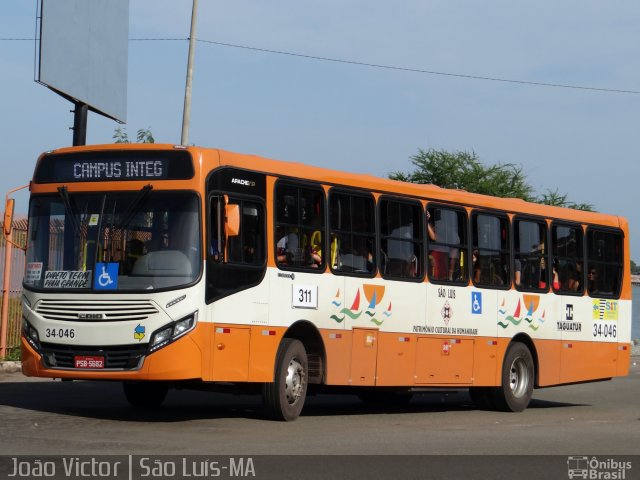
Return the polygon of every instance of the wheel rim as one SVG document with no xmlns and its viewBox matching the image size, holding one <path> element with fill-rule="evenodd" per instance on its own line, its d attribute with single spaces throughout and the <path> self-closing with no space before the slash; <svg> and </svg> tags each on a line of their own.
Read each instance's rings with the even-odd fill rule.
<svg viewBox="0 0 640 480">
<path fill-rule="evenodd" d="M 304 368 L 300 362 L 294 357 L 290 362 L 287 370 L 286 383 L 286 394 L 288 405 L 294 405 L 302 395 L 304 388 L 305 380 L 305 373 Z"/>
<path fill-rule="evenodd" d="M 510 369 L 510 388 L 513 395 L 519 398 L 525 396 L 529 383 L 529 370 L 524 359 L 520 358 L 516 358 L 513 362 Z"/>
</svg>

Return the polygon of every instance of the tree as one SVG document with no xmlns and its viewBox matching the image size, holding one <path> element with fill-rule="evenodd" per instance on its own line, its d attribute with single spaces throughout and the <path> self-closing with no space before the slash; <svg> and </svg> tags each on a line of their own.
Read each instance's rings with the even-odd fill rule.
<svg viewBox="0 0 640 480">
<path fill-rule="evenodd" d="M 640 266 L 638 266 L 632 259 L 630 262 L 630 270 L 631 274 L 636 274 L 634 275 L 640 274 Z"/>
<path fill-rule="evenodd" d="M 535 202 L 547 205 L 564 207 L 588 211 L 593 211 L 594 209 L 592 204 L 581 203 L 579 204 L 567 200 L 567 194 L 560 194 L 557 189 L 554 191 L 548 190 L 535 200 L 537 201 Z"/>
<path fill-rule="evenodd" d="M 560 194 L 557 190 L 553 191 L 549 190 L 540 197 L 535 197 L 533 187 L 529 184 L 521 166 L 512 163 L 498 164 L 487 166 L 483 165 L 475 152 L 450 152 L 432 149 L 426 150 L 420 149 L 417 155 L 411 156 L 411 161 L 416 168 L 412 173 L 394 172 L 389 175 L 390 179 L 423 184 L 434 184 L 445 188 L 462 189 L 470 192 L 502 197 L 511 197 L 520 198 L 527 201 L 584 210 L 594 210 L 591 204 L 578 204 L 568 201 L 566 194 Z"/>
<path fill-rule="evenodd" d="M 155 140 L 152 134 L 150 126 L 146 129 L 140 129 L 137 131 L 136 140 L 137 143 L 155 143 Z M 131 143 L 129 139 L 128 135 L 126 131 L 126 127 L 117 127 L 112 138 L 116 141 L 113 143 Z"/>
</svg>

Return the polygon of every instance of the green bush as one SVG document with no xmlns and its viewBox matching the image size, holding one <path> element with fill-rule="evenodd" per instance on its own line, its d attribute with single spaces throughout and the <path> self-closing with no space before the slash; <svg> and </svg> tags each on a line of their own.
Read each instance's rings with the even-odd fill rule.
<svg viewBox="0 0 640 480">
<path fill-rule="evenodd" d="M 7 349 L 7 354 L 4 360 L 9 361 L 20 361 L 21 359 L 21 352 L 20 347 L 15 347 Z"/>
</svg>

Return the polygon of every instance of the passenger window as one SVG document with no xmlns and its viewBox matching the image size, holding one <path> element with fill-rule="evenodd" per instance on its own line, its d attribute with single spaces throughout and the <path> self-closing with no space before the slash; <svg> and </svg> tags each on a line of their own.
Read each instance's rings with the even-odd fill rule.
<svg viewBox="0 0 640 480">
<path fill-rule="evenodd" d="M 288 184 L 278 183 L 275 192 L 276 213 L 275 224 L 276 262 L 279 267 L 308 269 L 315 271 L 323 271 L 325 264 L 325 231 L 324 192 L 319 188 L 302 187 Z"/>
<path fill-rule="evenodd" d="M 436 206 L 428 206 L 426 216 L 426 228 L 428 240 L 428 273 L 430 280 L 434 281 L 458 283 L 467 283 L 467 268 L 464 267 L 467 254 L 467 218 L 466 211 Z"/>
<path fill-rule="evenodd" d="M 419 279 L 423 277 L 423 258 L 422 209 L 420 204 L 388 200 L 380 200 L 379 217 L 381 239 L 380 264 L 380 270 L 383 277 L 406 279 Z"/>
<path fill-rule="evenodd" d="M 584 290 L 583 231 L 581 226 L 563 225 L 554 223 L 552 227 L 552 265 L 549 273 L 551 285 L 554 291 L 564 294 L 581 294 Z"/>
<path fill-rule="evenodd" d="M 375 255 L 375 205 L 373 197 L 353 194 L 331 192 L 329 206 L 330 228 L 330 267 L 336 272 L 372 275 L 375 271 L 376 260 Z"/>
<path fill-rule="evenodd" d="M 506 217 L 475 213 L 472 218 L 473 239 L 472 246 L 472 280 L 476 285 L 491 287 L 506 287 L 510 286 L 509 255 L 509 222 Z"/>
<path fill-rule="evenodd" d="M 545 222 L 540 222 L 516 219 L 514 223 L 514 263 L 513 267 L 514 275 L 514 283 L 517 289 L 524 290 L 535 290 L 542 291 L 547 289 L 548 283 L 545 255 L 549 252 L 546 248 L 547 227 Z"/>
<path fill-rule="evenodd" d="M 589 295 L 596 297 L 618 297 L 620 293 L 623 267 L 622 238 L 621 234 L 589 228 L 587 231 L 587 286 Z"/>
</svg>

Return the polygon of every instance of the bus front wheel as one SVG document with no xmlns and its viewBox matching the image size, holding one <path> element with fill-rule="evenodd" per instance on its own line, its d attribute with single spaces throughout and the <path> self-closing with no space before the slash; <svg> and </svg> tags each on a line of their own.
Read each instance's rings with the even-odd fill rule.
<svg viewBox="0 0 640 480">
<path fill-rule="evenodd" d="M 504 359 L 502 373 L 502 379 L 501 387 L 497 387 L 492 390 L 491 400 L 496 409 L 504 411 L 519 412 L 524 410 L 528 405 L 532 396 L 535 377 L 533 357 L 529 349 L 525 344 L 518 342 L 514 342 L 509 347 Z"/>
<path fill-rule="evenodd" d="M 268 417 L 277 420 L 291 421 L 296 419 L 301 413 L 306 398 L 308 379 L 308 363 L 306 351 L 301 341 L 294 339 L 284 338 L 278 350 L 275 372 L 274 382 L 263 384 L 263 403 Z"/>
<path fill-rule="evenodd" d="M 134 408 L 158 408 L 163 402 L 168 392 L 168 388 L 165 384 L 157 382 L 123 382 L 124 393 L 127 400 Z"/>
</svg>

